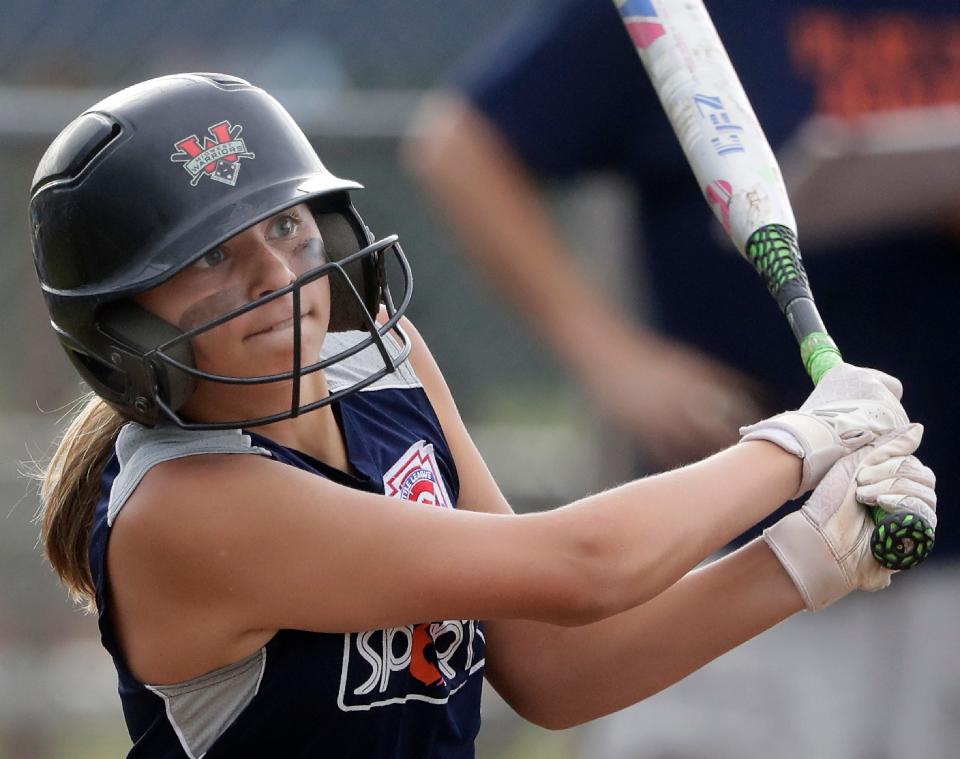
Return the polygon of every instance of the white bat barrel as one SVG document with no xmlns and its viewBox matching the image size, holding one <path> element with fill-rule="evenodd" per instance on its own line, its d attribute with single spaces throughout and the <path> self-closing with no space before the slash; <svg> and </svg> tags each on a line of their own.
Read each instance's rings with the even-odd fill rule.
<svg viewBox="0 0 960 759">
<path fill-rule="evenodd" d="M 825 330 L 809 289 L 796 237 L 796 224 L 778 165 L 702 0 L 614 0 L 692 169 L 709 205 L 742 255 L 755 267 L 784 313 L 800 345 L 804 365 L 816 384 L 832 366 L 842 361 L 839 351 Z M 934 542 L 934 531 L 918 514 L 888 515 L 875 506 L 872 512 L 877 525 L 871 538 L 872 553 L 884 567 L 903 570 L 919 564 L 928 556 Z M 910 540 L 902 540 L 891 550 L 889 535 L 908 535 Z"/>
<path fill-rule="evenodd" d="M 796 232 L 796 225 L 779 167 L 709 15 L 700 0 L 615 0 L 643 63 L 709 205 L 742 255 L 747 241 L 758 228 L 778 223 Z"/>
</svg>

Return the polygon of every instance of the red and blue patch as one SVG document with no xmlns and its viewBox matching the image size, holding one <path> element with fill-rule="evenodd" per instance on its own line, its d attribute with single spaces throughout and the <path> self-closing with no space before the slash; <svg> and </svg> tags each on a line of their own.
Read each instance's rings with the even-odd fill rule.
<svg viewBox="0 0 960 759">
<path fill-rule="evenodd" d="M 658 39 L 666 34 L 664 26 L 659 22 L 657 12 L 651 0 L 623 0 L 618 5 L 628 32 L 636 47 L 640 49 L 646 49 Z"/>
<path fill-rule="evenodd" d="M 433 446 L 421 440 L 411 446 L 395 464 L 383 475 L 384 491 L 386 495 L 420 503 L 451 508 L 453 503 L 446 490 Z"/>
</svg>

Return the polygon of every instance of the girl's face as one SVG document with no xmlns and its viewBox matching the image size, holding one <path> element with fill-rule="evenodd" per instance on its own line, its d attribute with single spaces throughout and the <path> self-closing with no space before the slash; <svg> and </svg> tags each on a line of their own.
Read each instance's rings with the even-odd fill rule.
<svg viewBox="0 0 960 759">
<path fill-rule="evenodd" d="M 278 213 L 244 230 L 162 284 L 135 297 L 140 305 L 183 330 L 189 330 L 289 284 L 298 276 L 327 262 L 323 242 L 311 212 L 304 203 Z M 293 295 L 287 294 L 194 337 L 191 342 L 197 367 L 206 372 L 230 376 L 247 377 L 291 371 L 293 358 Z M 301 366 L 316 362 L 329 323 L 330 291 L 327 278 L 323 277 L 301 288 Z"/>
</svg>

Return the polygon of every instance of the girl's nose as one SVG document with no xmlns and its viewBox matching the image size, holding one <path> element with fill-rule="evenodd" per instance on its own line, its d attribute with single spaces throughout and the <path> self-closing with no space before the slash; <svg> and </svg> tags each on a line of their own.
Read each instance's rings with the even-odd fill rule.
<svg viewBox="0 0 960 759">
<path fill-rule="evenodd" d="M 291 267 L 291 263 L 288 256 L 264 243 L 260 243 L 251 257 L 251 265 L 254 272 L 250 282 L 250 292 L 251 300 L 264 296 L 290 284 L 295 280 L 296 274 Z"/>
</svg>

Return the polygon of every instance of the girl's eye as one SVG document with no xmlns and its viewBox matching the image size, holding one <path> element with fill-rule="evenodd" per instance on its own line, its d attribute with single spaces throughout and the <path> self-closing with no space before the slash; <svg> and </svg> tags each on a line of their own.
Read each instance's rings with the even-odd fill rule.
<svg viewBox="0 0 960 759">
<path fill-rule="evenodd" d="M 226 253 L 219 248 L 216 248 L 205 253 L 195 264 L 198 268 L 205 269 L 212 269 L 223 263 L 226 259 Z"/>
<path fill-rule="evenodd" d="M 300 220 L 294 216 L 289 214 L 285 214 L 276 218 L 272 224 L 271 229 L 273 236 L 281 238 L 291 237 L 297 232 L 300 225 Z"/>
</svg>

